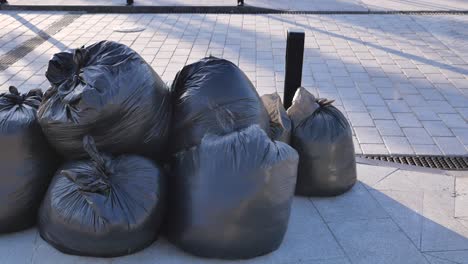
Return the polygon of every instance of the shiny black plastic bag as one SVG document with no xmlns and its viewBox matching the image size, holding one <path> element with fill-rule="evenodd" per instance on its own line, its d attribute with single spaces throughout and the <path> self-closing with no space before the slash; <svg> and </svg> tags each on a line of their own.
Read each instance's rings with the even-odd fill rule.
<svg viewBox="0 0 468 264">
<path fill-rule="evenodd" d="M 38 117 L 44 132 L 53 146 L 66 158 L 73 159 L 87 157 L 82 147 L 82 139 L 85 134 L 93 136 L 99 149 L 107 153 L 116 154 L 134 153 L 161 160 L 161 155 L 166 155 L 165 148 L 167 144 L 171 114 L 170 95 L 168 88 L 150 66 L 134 51 L 125 45 L 109 41 L 102 41 L 89 46 L 55 54 L 49 63 L 46 75 L 52 86 L 46 93 L 45 98 L 39 109 Z"/>
<path fill-rule="evenodd" d="M 62 252 L 69 254 L 102 257 L 113 257 L 133 253 L 144 248 L 152 243 L 157 238 L 164 213 L 165 194 L 163 173 L 160 168 L 148 159 L 133 155 L 123 155 L 115 157 L 99 154 L 91 137 L 86 136 L 83 141 L 85 149 L 91 158 L 91 160 L 71 161 L 63 165 L 57 172 L 50 185 L 39 212 L 39 230 L 41 237 Z"/>
<path fill-rule="evenodd" d="M 262 101 L 270 117 L 270 135 L 273 140 L 281 141 L 290 144 L 290 140 L 292 129 L 292 124 L 290 119 L 284 107 L 281 99 L 278 93 L 274 93 L 270 94 L 266 94 L 261 96 Z"/>
<path fill-rule="evenodd" d="M 171 181 L 168 223 L 169 229 L 169 239 L 184 250 L 196 255 L 213 258 L 237 259 L 250 258 L 268 253 L 278 248 L 281 243 L 287 227 L 296 179 L 298 156 L 295 150 L 283 142 L 272 142 L 263 130 L 255 125 L 242 130 L 221 136 L 209 135 L 205 136 L 200 145 L 176 154 Z"/>
<path fill-rule="evenodd" d="M 0 144 L 1 148 L 0 155 L 0 233 L 17 231 L 35 225 L 37 212 L 48 185 L 58 164 L 57 157 L 48 144 L 37 121 L 36 112 L 42 98 L 42 93 L 39 89 L 30 91 L 26 94 L 20 94 L 16 88 L 11 86 L 8 93 L 0 94 Z"/>
<path fill-rule="evenodd" d="M 234 64 L 226 60 L 213 57 L 207 57 L 195 63 L 185 66 L 177 75 L 172 86 L 174 116 L 172 126 L 172 142 L 173 152 L 177 152 L 199 144 L 201 140 L 206 133 L 221 135 L 256 124 L 260 125 L 265 131 L 269 131 L 269 117 L 253 85 L 245 74 Z"/>
<path fill-rule="evenodd" d="M 342 194 L 351 188 L 355 183 L 357 177 L 355 155 L 353 142 L 351 128 L 345 117 L 338 109 L 331 105 L 332 101 L 321 99 L 316 100 L 314 96 L 302 87 L 296 92 L 292 105 L 287 111 L 293 123 L 292 144 L 299 154 L 300 159 L 296 189 L 296 194 L 307 196 L 332 196 Z"/>
</svg>

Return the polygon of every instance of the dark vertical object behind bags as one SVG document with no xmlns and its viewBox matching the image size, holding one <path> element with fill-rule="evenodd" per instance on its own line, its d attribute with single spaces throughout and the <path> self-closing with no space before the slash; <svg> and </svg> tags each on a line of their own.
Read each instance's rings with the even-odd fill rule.
<svg viewBox="0 0 468 264">
<path fill-rule="evenodd" d="M 266 94 L 261 96 L 262 101 L 270 117 L 270 135 L 272 139 L 277 141 L 281 141 L 285 143 L 290 144 L 290 139 L 292 130 L 292 126 L 291 121 L 282 103 L 281 98 L 277 92 L 272 94 Z"/>
<path fill-rule="evenodd" d="M 193 254 L 205 257 L 235 259 L 250 258 L 268 253 L 278 248 L 281 243 L 287 227 L 296 179 L 298 156 L 295 150 L 283 142 L 272 142 L 263 130 L 256 124 L 245 129 L 221 136 L 209 135 L 205 136 L 200 145 L 176 154 L 171 181 L 171 187 L 168 222 L 169 226 L 169 239 L 183 249 Z"/>
<path fill-rule="evenodd" d="M 139 154 L 161 161 L 165 156 L 170 124 L 171 110 L 169 89 L 144 59 L 134 51 L 125 45 L 109 41 L 102 41 L 89 46 L 55 54 L 49 62 L 46 76 L 52 86 L 46 93 L 46 97 L 41 105 L 38 113 L 39 121 L 45 134 L 56 149 L 66 158 L 73 159 L 86 157 L 81 141 L 84 135 L 89 135 L 93 136 L 99 149 L 107 153 L 116 154 L 132 153 Z"/>
<path fill-rule="evenodd" d="M 350 189 L 356 181 L 356 163 L 351 128 L 345 117 L 338 109 L 331 105 L 332 102 L 325 99 L 316 100 L 314 96 L 302 87 L 297 90 L 292 106 L 287 111 L 293 123 L 293 129 L 291 145 L 298 151 L 300 159 L 296 189 L 296 194 L 308 196 L 329 196 L 338 195 Z"/>
<path fill-rule="evenodd" d="M 2 149 L 0 153 L 0 232 L 13 232 L 35 225 L 37 211 L 58 163 L 57 157 L 48 144 L 37 121 L 36 114 L 37 109 L 42 99 L 42 92 L 38 90 L 32 90 L 26 94 L 20 94 L 15 87 L 10 87 L 10 92 L 0 94 L 0 145 Z"/>
<path fill-rule="evenodd" d="M 172 138 L 171 143 L 173 152 L 177 152 L 199 144 L 206 133 L 221 135 L 256 124 L 260 125 L 265 131 L 269 131 L 269 117 L 253 85 L 244 73 L 234 64 L 226 60 L 213 57 L 209 57 L 184 67 L 177 75 L 172 86 L 174 115 L 172 125 Z"/>
<path fill-rule="evenodd" d="M 98 153 L 93 138 L 86 136 L 83 140 L 84 148 L 90 157 L 90 160 L 71 161 L 63 165 L 57 172 L 50 185 L 39 212 L 39 229 L 41 237 L 61 251 L 70 254 L 103 257 L 113 257 L 132 253 L 142 249 L 149 245 L 157 238 L 164 213 L 165 193 L 165 181 L 164 176 L 160 168 L 150 160 L 139 156 L 131 155 L 112 156 Z"/>
</svg>

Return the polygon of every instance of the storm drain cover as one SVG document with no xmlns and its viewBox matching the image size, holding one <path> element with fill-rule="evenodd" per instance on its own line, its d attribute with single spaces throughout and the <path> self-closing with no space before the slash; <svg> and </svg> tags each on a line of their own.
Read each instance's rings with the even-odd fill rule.
<svg viewBox="0 0 468 264">
<path fill-rule="evenodd" d="M 416 166 L 420 167 L 447 170 L 468 170 L 468 156 L 445 156 L 423 155 L 368 155 L 365 154 L 356 156 L 359 157 L 368 159 L 375 160 L 390 162 Z"/>
</svg>

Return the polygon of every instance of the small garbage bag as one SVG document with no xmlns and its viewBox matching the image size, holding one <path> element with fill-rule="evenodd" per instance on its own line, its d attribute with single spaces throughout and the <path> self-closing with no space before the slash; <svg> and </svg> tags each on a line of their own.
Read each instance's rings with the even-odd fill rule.
<svg viewBox="0 0 468 264">
<path fill-rule="evenodd" d="M 269 117 L 253 85 L 245 74 L 234 64 L 226 60 L 213 57 L 208 57 L 184 67 L 176 76 L 172 86 L 173 100 L 173 112 L 174 116 L 172 126 L 172 153 L 177 152 L 199 144 L 201 140 L 206 133 L 221 135 L 256 124 L 260 125 L 265 131 L 269 131 Z"/>
<path fill-rule="evenodd" d="M 84 148 L 91 158 L 90 160 L 70 161 L 64 164 L 57 172 L 52 181 L 39 211 L 39 231 L 42 238 L 59 250 L 68 254 L 101 257 L 114 257 L 133 253 L 150 245 L 158 236 L 164 209 L 165 194 L 163 173 L 160 168 L 149 159 L 134 155 L 123 155 L 115 157 L 98 153 L 93 139 L 88 135 L 83 140 Z"/>
<path fill-rule="evenodd" d="M 301 87 L 296 92 L 292 105 L 287 111 L 292 121 L 293 129 L 291 144 L 298 152 L 300 158 L 296 188 L 296 194 L 307 196 L 332 196 L 342 194 L 351 188 L 355 183 L 357 177 L 355 155 L 353 142 L 351 128 L 344 115 L 330 103 L 334 102 L 324 99 L 317 99 L 305 89 Z"/>
<path fill-rule="evenodd" d="M 16 87 L 10 86 L 9 92 L 0 94 L 0 144 L 2 148 L 0 152 L 0 233 L 19 231 L 35 224 L 37 212 L 48 185 L 58 164 L 57 157 L 44 136 L 36 118 L 37 109 L 42 99 L 42 90 L 32 90 L 25 94 L 20 94 Z"/>
<path fill-rule="evenodd" d="M 270 94 L 266 94 L 261 96 L 262 101 L 270 117 L 270 135 L 273 140 L 280 141 L 290 144 L 290 139 L 291 135 L 292 127 L 291 121 L 284 107 L 281 99 L 278 93 L 274 93 Z"/>
<path fill-rule="evenodd" d="M 236 259 L 250 258 L 268 253 L 278 248 L 281 243 L 287 227 L 296 179 L 298 156 L 295 150 L 283 142 L 273 142 L 257 124 L 245 129 L 221 136 L 213 135 L 205 135 L 200 145 L 176 154 L 173 166 L 173 174 L 170 181 L 170 195 L 168 223 L 168 236 L 170 240 L 184 250 L 196 255 L 213 258 Z"/>
<path fill-rule="evenodd" d="M 46 92 L 44 100 L 39 109 L 38 117 L 44 132 L 53 146 L 66 158 L 73 159 L 87 157 L 82 147 L 82 139 L 85 134 L 93 136 L 99 149 L 109 154 L 120 154 L 131 153 L 144 155 L 161 161 L 161 155 L 167 155 L 165 149 L 168 138 L 171 113 L 170 96 L 169 89 L 148 63 L 134 51 L 125 45 L 110 41 L 102 41 L 89 46 L 55 54 L 49 62 L 46 74 L 47 78 L 51 84 L 51 88 Z"/>
</svg>

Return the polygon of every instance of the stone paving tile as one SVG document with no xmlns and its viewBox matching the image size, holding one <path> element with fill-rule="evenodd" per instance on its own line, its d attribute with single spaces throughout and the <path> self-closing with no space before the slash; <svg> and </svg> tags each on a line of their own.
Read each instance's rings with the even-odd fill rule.
<svg viewBox="0 0 468 264">
<path fill-rule="evenodd" d="M 432 252 L 424 254 L 432 257 L 438 260 L 447 261 L 444 263 L 448 263 L 452 264 L 454 263 L 463 264 L 468 264 L 468 251 L 450 251 L 446 252 Z"/>
<path fill-rule="evenodd" d="M 444 154 L 449 155 L 467 155 L 468 151 L 459 140 L 455 137 L 435 137 L 433 138 L 435 142 Z"/>
<path fill-rule="evenodd" d="M 357 183 L 350 191 L 340 196 L 329 198 L 311 198 L 312 201 L 320 214 L 327 223 L 343 222 L 357 220 L 370 219 L 385 218 L 389 216 L 386 213 L 376 201 L 372 197 L 367 190 L 361 183 Z"/>
<path fill-rule="evenodd" d="M 63 30 L 53 36 L 53 40 L 46 42 L 0 74 L 0 89 L 5 90 L 10 85 L 18 85 L 23 91 L 33 87 L 47 88 L 48 84 L 44 77 L 45 66 L 51 55 L 63 49 L 92 43 L 102 39 L 115 40 L 129 45 L 140 53 L 153 66 L 166 82 L 170 84 L 178 70 L 185 64 L 210 54 L 230 59 L 241 67 L 257 87 L 259 93 L 281 91 L 284 84 L 284 59 L 285 33 L 288 27 L 300 27 L 306 32 L 306 51 L 304 59 L 303 84 L 317 94 L 335 99 L 337 105 L 342 107 L 355 129 L 364 126 L 375 135 L 377 130 L 384 136 L 404 136 L 414 148 L 401 147 L 411 153 L 421 151 L 437 152 L 433 147 L 444 148 L 443 144 L 436 144 L 434 137 L 444 137 L 448 135 L 447 130 L 427 125 L 427 132 L 423 127 L 425 121 L 442 121 L 463 145 L 457 148 L 468 147 L 462 130 L 467 128 L 468 107 L 464 107 L 468 94 L 468 67 L 465 58 L 468 53 L 465 43 L 468 33 L 464 26 L 466 19 L 462 16 L 408 16 L 390 15 L 386 16 L 320 15 L 252 15 L 203 14 L 85 14 Z M 357 132 L 358 145 L 357 152 L 386 154 L 389 148 L 379 137 L 362 139 Z M 381 120 L 395 120 L 402 129 L 404 134 L 385 134 Z M 147 27 L 143 32 L 131 33 L 113 32 L 114 27 L 121 25 L 130 26 L 136 25 Z M 33 17 L 40 17 L 43 13 L 25 14 L 24 19 L 32 24 L 37 24 Z M 0 13 L 0 19 L 10 19 L 8 14 Z M 62 14 L 46 14 L 59 18 Z M 416 127 L 424 130 L 413 130 L 408 127 Z"/>
<path fill-rule="evenodd" d="M 392 218 L 395 222 L 411 240 L 416 247 L 416 248 L 420 249 L 421 245 L 421 234 L 423 219 L 422 212 L 423 214 L 423 202 L 424 192 L 420 190 L 414 191 L 393 191 L 385 190 L 379 191 L 370 189 L 372 195 Z"/>
<path fill-rule="evenodd" d="M 108 264 L 112 263 L 112 259 L 101 258 L 87 257 L 75 256 L 62 253 L 54 248 L 45 241 L 37 234 L 37 239 L 35 245 L 33 258 L 32 256 L 31 261 L 34 264 L 51 263 L 70 264 L 85 263 Z"/>
<path fill-rule="evenodd" d="M 424 192 L 423 212 L 424 218 L 422 232 L 421 251 L 436 251 L 459 250 L 468 250 L 468 228 L 454 218 L 454 209 L 455 199 L 452 192 Z"/>
<path fill-rule="evenodd" d="M 382 138 L 390 153 L 391 154 L 400 154 L 411 153 L 414 151 L 413 150 L 408 141 L 405 137 L 393 136 L 383 136 Z"/>
<path fill-rule="evenodd" d="M 414 114 L 410 113 L 394 113 L 395 118 L 400 127 L 404 128 L 407 127 L 422 127 L 421 123 L 418 120 Z"/>
<path fill-rule="evenodd" d="M 424 145 L 412 144 L 411 147 L 412 147 L 415 154 L 422 155 L 442 155 L 442 153 L 440 149 L 439 149 L 437 145 Z"/>
<path fill-rule="evenodd" d="M 343 247 L 346 253 L 350 258 L 353 263 L 364 263 L 368 264 L 375 263 L 409 263 L 407 264 L 427 263 L 424 257 L 391 219 L 372 219 L 370 220 L 348 221 L 337 223 L 333 223 L 329 224 L 330 228 L 337 239 Z"/>
<path fill-rule="evenodd" d="M 4 234 L 0 235 L 0 252 L 1 256 L 0 263 L 30 263 L 33 255 L 34 247 L 34 243 L 38 236 L 36 229 L 29 229 L 27 230 L 10 234 Z"/>
<path fill-rule="evenodd" d="M 357 176 L 359 181 L 368 189 L 376 184 L 383 179 L 388 176 L 392 173 L 398 170 L 397 168 L 368 165 L 362 164 L 357 164 Z"/>
<path fill-rule="evenodd" d="M 442 121 L 422 121 L 422 123 L 427 132 L 432 136 L 453 136 L 453 134 Z"/>
<path fill-rule="evenodd" d="M 362 144 L 370 143 L 372 144 L 376 144 L 383 143 L 382 139 L 377 129 L 373 127 L 354 127 L 354 130 L 358 139 L 358 141 Z"/>
<path fill-rule="evenodd" d="M 404 135 L 398 123 L 394 120 L 375 120 L 375 124 L 377 128 L 382 136 L 404 136 Z"/>
<path fill-rule="evenodd" d="M 455 209 L 454 216 L 468 219 L 468 177 L 457 177 L 455 180 Z"/>
<path fill-rule="evenodd" d="M 423 144 L 433 145 L 434 143 L 432 137 L 428 134 L 424 128 L 402 128 L 402 129 L 406 136 L 408 140 L 412 145 Z"/>
<path fill-rule="evenodd" d="M 373 127 L 374 125 L 374 123 L 372 119 L 368 113 L 348 112 L 347 114 L 350 120 L 351 124 L 355 127 Z"/>
<path fill-rule="evenodd" d="M 454 177 L 446 175 L 426 172 L 413 171 L 409 172 L 409 171 L 398 170 L 381 180 L 376 184 L 372 187 L 377 190 L 385 190 L 408 191 L 408 192 L 413 191 L 420 190 L 434 192 L 441 192 L 454 193 Z"/>
<path fill-rule="evenodd" d="M 360 146 L 364 154 L 387 154 L 389 153 L 387 147 L 383 144 L 373 144 L 361 143 Z"/>
</svg>

